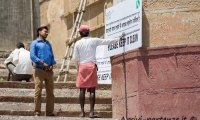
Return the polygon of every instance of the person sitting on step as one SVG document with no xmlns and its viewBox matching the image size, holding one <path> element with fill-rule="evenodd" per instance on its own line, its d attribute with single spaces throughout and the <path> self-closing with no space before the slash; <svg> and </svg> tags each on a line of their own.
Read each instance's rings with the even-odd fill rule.
<svg viewBox="0 0 200 120">
<path fill-rule="evenodd" d="M 32 77 L 33 73 L 33 69 L 32 62 L 30 58 L 30 52 L 24 49 L 25 47 L 23 43 L 18 43 L 17 46 L 17 48 L 13 51 L 12 52 L 9 56 L 4 62 L 4 63 L 9 71 L 8 81 L 10 77 L 11 74 L 12 76 L 12 81 L 19 81 L 26 80 L 28 83 Z"/>
</svg>

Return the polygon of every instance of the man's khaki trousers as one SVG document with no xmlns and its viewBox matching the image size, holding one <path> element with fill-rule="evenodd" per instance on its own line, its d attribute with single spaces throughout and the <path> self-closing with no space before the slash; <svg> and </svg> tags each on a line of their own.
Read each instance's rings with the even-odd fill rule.
<svg viewBox="0 0 200 120">
<path fill-rule="evenodd" d="M 43 83 L 43 81 L 45 81 L 46 95 L 46 114 L 47 116 L 53 113 L 54 109 L 54 103 L 55 99 L 53 91 L 54 89 L 54 88 L 53 71 L 47 71 L 40 69 L 36 68 L 35 71 L 34 75 L 35 87 L 35 94 L 34 98 L 35 106 L 35 111 L 34 109 L 35 114 L 41 114 L 41 101 L 42 103 L 41 95 Z"/>
</svg>

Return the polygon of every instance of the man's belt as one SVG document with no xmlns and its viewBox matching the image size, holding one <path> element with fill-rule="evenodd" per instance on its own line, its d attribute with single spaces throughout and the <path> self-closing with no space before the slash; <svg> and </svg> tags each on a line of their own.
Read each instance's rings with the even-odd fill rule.
<svg viewBox="0 0 200 120">
<path fill-rule="evenodd" d="M 44 70 L 47 70 L 45 69 L 47 68 L 43 67 L 36 66 L 36 68 Z"/>
</svg>

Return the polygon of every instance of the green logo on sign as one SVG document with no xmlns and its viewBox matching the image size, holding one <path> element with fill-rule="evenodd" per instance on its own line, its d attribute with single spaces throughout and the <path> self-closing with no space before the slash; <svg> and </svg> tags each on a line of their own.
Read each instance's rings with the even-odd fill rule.
<svg viewBox="0 0 200 120">
<path fill-rule="evenodd" d="M 140 6 L 140 0 L 136 0 L 136 8 L 137 10 Z"/>
</svg>

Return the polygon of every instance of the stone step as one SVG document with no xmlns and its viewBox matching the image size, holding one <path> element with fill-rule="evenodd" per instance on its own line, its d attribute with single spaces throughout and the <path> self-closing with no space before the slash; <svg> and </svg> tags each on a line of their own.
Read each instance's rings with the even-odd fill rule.
<svg viewBox="0 0 200 120">
<path fill-rule="evenodd" d="M 8 69 L 0 69 L 0 76 L 7 76 L 9 72 Z"/>
<path fill-rule="evenodd" d="M 1 102 L 0 105 L 0 111 L 4 110 L 19 111 L 28 111 L 32 110 L 33 112 L 34 108 L 34 103 L 24 103 L 8 102 Z M 80 105 L 78 104 L 62 104 L 56 103 L 54 107 L 54 111 L 60 112 L 67 111 L 80 111 Z M 110 104 L 96 104 L 95 107 L 95 111 L 112 111 L 112 105 Z M 88 104 L 86 104 L 84 108 L 86 113 L 90 111 L 90 105 Z M 46 103 L 42 103 L 41 107 L 41 111 L 45 111 L 46 107 Z"/>
<path fill-rule="evenodd" d="M 5 118 L 6 117 L 2 118 L 2 116 L 0 116 L 0 120 L 37 120 L 41 118 L 43 118 L 40 120 L 49 120 L 53 119 L 54 120 L 58 120 L 60 117 L 60 120 L 61 120 L 62 117 L 78 117 L 80 115 L 80 111 L 67 111 L 55 112 L 56 117 L 44 117 L 44 113 L 46 112 L 42 111 L 41 116 L 37 117 L 33 117 L 33 119 L 29 119 L 33 116 L 34 112 L 32 111 L 18 111 L 6 110 L 2 110 L 1 112 L 0 110 L 0 115 L 9 115 L 9 116 Z M 112 111 L 95 111 L 95 115 L 96 113 L 100 118 L 101 116 L 101 119 L 105 120 L 105 118 L 112 118 Z M 17 119 L 7 119 L 9 118 L 13 118 L 10 116 L 24 116 Z M 87 119 L 89 114 L 89 112 L 86 112 L 86 114 L 85 118 Z M 70 120 L 74 120 L 77 118 L 73 118 Z M 86 120 L 83 118 L 78 118 L 81 119 Z M 25 117 L 26 116 L 28 117 Z M 25 118 L 27 119 L 24 119 Z"/>
<path fill-rule="evenodd" d="M 4 65 L 4 61 L 1 62 L 0 60 L 0 69 L 6 69 L 6 66 Z M 61 66 L 61 64 L 57 64 L 59 65 L 54 65 L 54 70 L 57 70 L 55 69 L 60 70 Z M 73 65 L 70 65 L 69 70 L 75 69 L 77 68 Z M 64 68 L 66 69 L 66 64 Z"/>
<path fill-rule="evenodd" d="M 69 73 L 67 77 L 67 81 L 76 81 L 77 71 L 76 69 L 71 69 L 70 68 Z M 59 71 L 61 70 L 57 69 L 54 69 L 54 80 L 57 80 L 58 74 L 59 76 Z M 59 82 L 63 82 L 64 80 L 65 75 L 61 75 L 60 78 Z"/>
<path fill-rule="evenodd" d="M 4 81 L 2 83 L 2 79 L 7 80 L 8 72 L 8 71 L 2 63 L 4 62 L 5 58 L 1 58 L 3 59 L 0 59 L 0 95 L 0 120 L 7 119 L 14 120 L 12 119 L 19 120 L 27 120 L 36 119 L 32 116 L 34 112 L 33 113 L 34 103 L 34 82 L 23 82 L 11 81 L 13 82 L 8 81 Z M 67 79 L 67 83 L 63 83 L 64 77 L 64 75 L 61 76 L 59 83 L 55 83 L 55 87 L 54 91 L 55 97 L 55 111 L 56 117 L 43 117 L 41 116 L 36 118 L 38 120 L 42 120 L 49 119 L 47 120 L 56 119 L 56 120 L 63 119 L 67 119 L 71 120 L 80 119 L 76 117 L 79 116 L 80 112 L 79 98 L 79 89 L 76 88 L 75 83 L 76 79 L 77 71 L 75 68 L 75 63 L 74 65 L 73 60 L 70 64 L 70 69 L 69 74 Z M 96 88 L 96 96 L 95 113 L 97 113 L 101 118 L 99 119 L 112 118 L 112 100 L 111 85 L 101 84 Z M 54 80 L 57 80 L 58 75 L 62 64 L 62 60 L 56 60 L 57 64 L 54 67 Z M 87 91 L 86 95 L 85 104 L 86 117 L 84 119 L 88 118 L 90 103 L 89 98 L 89 94 Z M 46 100 L 45 89 L 42 90 L 42 115 L 44 115 L 45 111 Z M 43 89 L 46 86 L 44 85 L 43 85 Z M 64 117 L 59 117 L 62 116 Z M 72 117 L 74 118 L 69 118 Z"/>
<path fill-rule="evenodd" d="M 8 75 L 9 72 L 7 68 L 1 68 L 0 71 L 0 76 L 3 75 Z M 75 69 L 70 69 L 69 71 L 69 75 L 76 75 L 77 74 L 77 70 Z M 54 69 L 53 72 L 54 70 L 54 75 L 58 76 L 60 70 L 58 69 Z"/>
<path fill-rule="evenodd" d="M 33 96 L 0 96 L 0 102 L 14 102 L 29 103 L 33 103 L 34 101 L 34 100 Z M 55 103 L 63 103 L 74 104 L 78 104 L 79 102 L 79 98 L 77 97 L 55 97 Z M 95 102 L 97 104 L 112 104 L 112 98 L 97 98 Z M 42 97 L 42 103 L 46 103 L 46 97 Z M 85 104 L 89 104 L 90 103 L 88 98 L 85 99 Z"/>
<path fill-rule="evenodd" d="M 6 81 L 8 76 L 8 72 L 9 73 L 4 64 L 3 63 L 5 59 L 4 58 L 0 58 L 0 80 L 2 81 L 3 78 L 3 81 Z M 69 73 L 67 78 L 67 82 L 70 81 L 75 81 L 76 79 L 77 71 L 73 62 L 70 64 L 70 66 Z M 60 69 L 60 68 L 62 64 L 62 63 L 59 59 L 59 63 L 58 61 L 57 63 L 54 67 L 54 79 L 56 82 Z M 61 75 L 60 81 L 58 82 L 63 82 L 64 80 L 64 75 Z M 65 66 L 66 68 L 66 65 Z"/>
<path fill-rule="evenodd" d="M 63 62 L 63 59 L 56 59 L 56 63 L 55 66 L 54 64 L 55 68 L 59 68 L 60 69 Z M 72 59 L 70 62 L 70 69 L 74 69 L 75 67 L 75 63 Z M 66 68 L 68 61 L 67 59 L 65 62 L 65 64 L 64 68 Z"/>
<path fill-rule="evenodd" d="M 59 71 L 62 65 L 62 63 L 58 63 L 54 65 L 54 69 L 59 69 Z M 70 64 L 69 69 L 76 69 L 76 68 L 75 64 Z M 64 69 L 66 69 L 67 65 L 66 66 L 65 64 Z"/>
<path fill-rule="evenodd" d="M 0 82 L 0 88 L 19 88 L 30 89 L 34 89 L 35 87 L 35 86 L 34 82 L 18 82 L 12 81 L 14 82 L 7 81 L 3 81 L 5 82 Z M 55 83 L 54 86 L 55 89 L 77 89 L 74 83 Z M 111 90 L 111 85 L 109 84 L 99 84 L 96 89 L 99 90 Z M 43 87 L 44 89 L 44 84 Z"/>
<path fill-rule="evenodd" d="M 59 59 L 56 59 L 56 65 L 55 63 L 54 68 L 59 69 L 60 69 L 62 64 L 63 60 Z M 73 59 L 70 63 L 70 69 L 75 69 L 75 62 L 74 64 Z M 0 58 L 0 64 L 4 64 L 5 59 L 9 56 L 5 56 L 5 58 Z M 66 63 L 64 67 L 65 69 L 67 65 L 66 65 L 68 61 L 66 59 L 66 62 L 64 63 Z"/>
<path fill-rule="evenodd" d="M 67 81 L 76 81 L 77 70 L 75 69 L 71 69 L 70 68 L 69 73 L 67 77 Z M 8 76 L 8 72 L 9 73 L 7 69 L 0 69 L 0 78 L 4 79 L 2 80 L 7 80 Z M 59 73 L 59 69 L 54 69 L 54 79 L 56 82 Z M 60 80 L 59 82 L 63 82 L 64 80 L 64 75 L 61 75 Z"/>
<path fill-rule="evenodd" d="M 3 64 L 4 62 L 7 57 L 7 56 L 4 58 L 0 58 L 0 64 Z"/>
<path fill-rule="evenodd" d="M 5 50 L 1 50 L 0 53 L 0 58 L 7 58 L 12 51 L 8 50 L 4 51 Z"/>
<path fill-rule="evenodd" d="M 0 120 L 81 120 L 79 119 L 84 120 L 94 120 L 92 119 L 87 117 L 83 118 L 77 117 L 78 116 L 70 117 L 58 117 L 60 116 L 53 117 L 49 117 L 43 116 L 35 117 L 31 115 L 32 116 L 14 116 L 2 115 L 1 117 L 0 115 Z M 106 118 L 95 118 L 95 120 L 116 120 L 118 119 Z"/>
<path fill-rule="evenodd" d="M 66 83 L 67 82 L 68 84 L 68 82 L 72 82 L 75 83 L 76 81 L 76 75 L 68 75 Z M 0 81 L 7 81 L 8 75 L 9 74 L 4 74 L 6 75 L 0 75 Z M 63 83 L 64 81 L 64 75 L 60 77 L 59 83 Z M 58 75 L 54 75 L 53 78 L 56 83 L 58 76 Z M 31 80 L 32 81 L 34 81 L 33 77 Z M 11 80 L 13 78 L 10 78 L 10 82 Z"/>
<path fill-rule="evenodd" d="M 0 63 L 0 69 L 6 69 L 6 66 L 5 65 Z"/>
<path fill-rule="evenodd" d="M 66 82 L 74 82 L 75 83 L 76 82 L 76 75 L 75 74 L 73 75 L 73 74 L 67 76 L 67 81 Z M 0 75 L 0 79 L 3 79 L 3 81 L 7 81 L 8 78 L 8 74 L 5 74 L 5 75 Z M 58 82 L 64 82 L 64 77 L 65 77 L 64 75 L 60 77 L 60 80 Z M 54 75 L 53 78 L 55 82 L 57 81 L 58 75 Z M 34 81 L 34 79 L 32 78 L 31 81 Z M 12 78 L 9 79 L 12 80 Z M 1 81 L 2 81 L 2 80 Z"/>
<path fill-rule="evenodd" d="M 7 75 L 5 76 L 0 76 L 0 82 L 5 81 L 7 81 L 8 76 Z"/>
<path fill-rule="evenodd" d="M 26 89 L 12 88 L 14 89 L 6 88 L 0 88 L 0 96 L 34 96 L 34 90 L 36 89 Z M 54 89 L 54 93 L 55 97 L 77 97 L 78 99 L 79 95 L 79 89 Z M 109 90 L 97 90 L 96 93 L 96 98 L 111 98 L 112 96 L 112 92 Z M 44 88 L 42 91 L 42 96 L 45 96 L 46 94 L 46 92 Z M 86 92 L 86 97 L 90 96 L 89 95 L 89 92 Z"/>
</svg>

